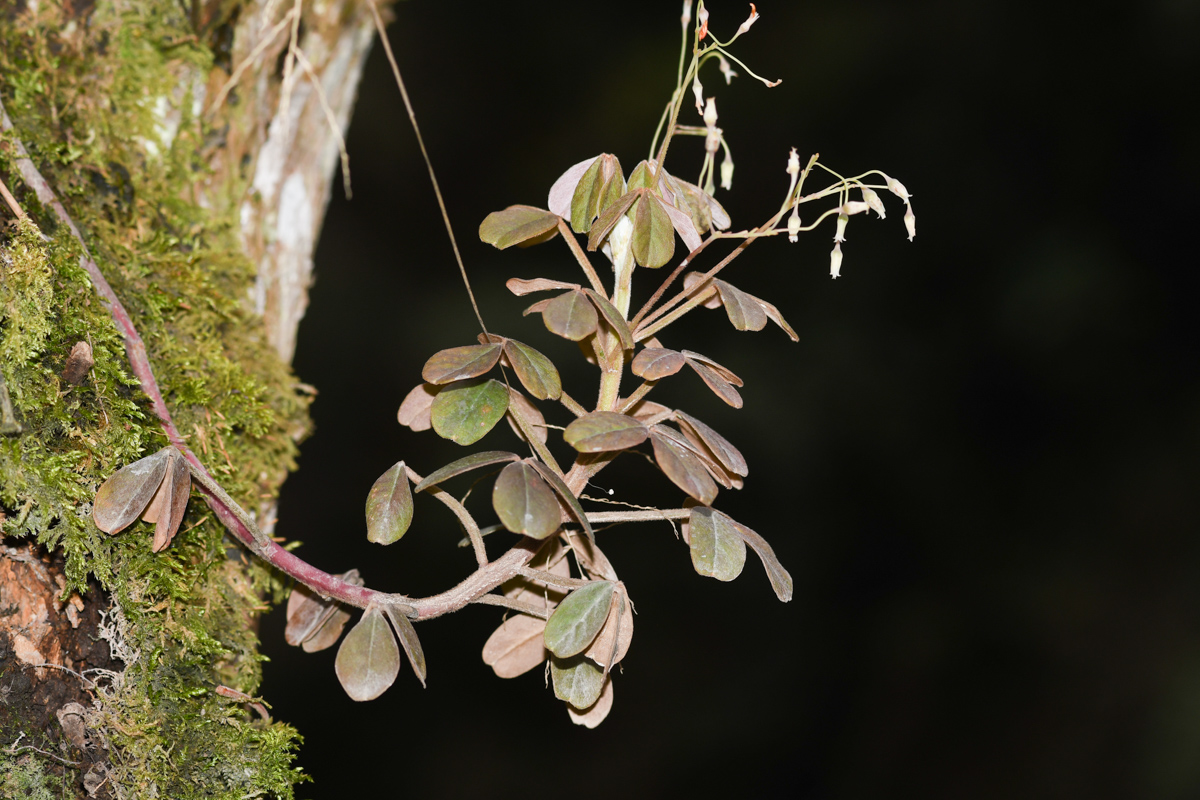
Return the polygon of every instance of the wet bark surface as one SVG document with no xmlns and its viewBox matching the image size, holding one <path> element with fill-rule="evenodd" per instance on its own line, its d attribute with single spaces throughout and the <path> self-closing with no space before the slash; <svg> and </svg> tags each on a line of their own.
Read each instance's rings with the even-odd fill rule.
<svg viewBox="0 0 1200 800">
<path fill-rule="evenodd" d="M 108 752 L 86 726 L 82 714 L 94 705 L 94 669 L 121 670 L 124 665 L 110 655 L 108 643 L 100 637 L 101 613 L 109 607 L 109 598 L 93 580 L 86 594 L 63 596 L 63 560 L 60 554 L 49 554 L 41 547 L 14 540 L 0 542 L 0 746 L 13 755 L 39 752 L 53 756 L 46 768 L 65 772 L 67 763 L 77 765 L 77 797 L 108 797 L 107 791 L 95 777 L 103 774 Z"/>
</svg>

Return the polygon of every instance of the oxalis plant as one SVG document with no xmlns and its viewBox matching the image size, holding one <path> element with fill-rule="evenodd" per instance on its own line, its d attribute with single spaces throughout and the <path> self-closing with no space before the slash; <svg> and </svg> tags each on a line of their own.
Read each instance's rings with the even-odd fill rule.
<svg viewBox="0 0 1200 800">
<path fill-rule="evenodd" d="M 575 723 L 593 728 L 606 718 L 613 704 L 613 667 L 627 655 L 634 628 L 632 595 L 598 545 L 596 527 L 628 522 L 677 522 L 697 573 L 728 582 L 742 573 L 748 544 L 761 561 L 779 600 L 792 598 L 792 579 L 761 535 L 713 507 L 720 489 L 741 489 L 749 467 L 738 449 L 703 420 L 648 399 L 657 383 L 688 368 L 727 405 L 741 409 L 740 378 L 728 368 L 691 349 L 668 348 L 658 336 L 697 307 L 723 308 L 734 330 L 757 332 L 773 321 L 794 341 L 799 339 L 775 306 L 718 277 L 756 240 L 785 234 L 794 243 L 799 234 L 832 223 L 831 275 L 838 278 L 849 217 L 886 211 L 877 190 L 895 194 L 904 204 L 908 237 L 915 236 L 915 217 L 904 185 L 876 170 L 845 178 L 812 156 L 802 168 L 795 148 L 786 159 L 787 186 L 777 212 L 755 228 L 736 231 L 715 193 L 731 188 L 734 161 L 715 106 L 700 78 L 718 68 L 727 85 L 741 71 L 769 87 L 778 84 L 755 74 L 728 49 L 759 19 L 755 8 L 727 41 L 717 39 L 702 1 L 693 24 L 691 2 L 685 2 L 677 84 L 655 132 L 648 157 L 626 172 L 615 155 L 604 153 L 568 168 L 550 189 L 546 208 L 516 205 L 488 215 L 479 228 L 480 239 L 500 249 L 530 246 L 561 237 L 582 272 L 582 281 L 513 278 L 505 284 L 515 295 L 546 295 L 524 311 L 540 314 L 549 333 L 574 341 L 599 372 L 595 403 L 589 408 L 564 389 L 557 366 L 532 346 L 487 330 L 476 306 L 482 332 L 476 342 L 436 352 L 424 365 L 420 383 L 400 403 L 398 421 L 414 431 L 430 430 L 463 446 L 474 445 L 505 418 L 528 449 L 523 453 L 492 450 L 473 453 L 422 476 L 401 460 L 379 477 L 366 496 L 367 539 L 386 546 L 402 539 L 414 519 L 414 493 L 432 495 L 456 516 L 474 553 L 478 568 L 458 585 L 431 597 L 419 598 L 367 588 L 357 570 L 334 576 L 306 563 L 268 537 L 214 480 L 176 431 L 127 315 L 89 258 L 84 263 L 126 334 L 131 362 L 173 444 L 116 472 L 98 489 L 93 520 L 101 530 L 116 534 L 140 518 L 154 524 L 153 550 L 168 548 L 181 520 L 194 483 L 226 527 L 252 551 L 297 581 L 287 606 L 287 640 L 311 653 L 340 643 L 334 668 L 349 697 L 362 702 L 380 696 L 399 675 L 402 648 L 423 685 L 427 664 L 413 624 L 480 603 L 504 607 L 507 616 L 483 646 L 483 659 L 502 678 L 518 676 L 547 662 L 553 689 Z M 584 506 L 586 484 L 625 452 L 643 452 L 686 497 L 677 507 L 596 511 Z M 491 518 L 477 519 L 449 489 L 461 476 L 482 471 L 492 476 Z M 679 135 L 702 138 L 704 156 L 694 184 L 668 171 L 667 155 Z M 679 255 L 678 262 L 636 314 L 630 305 L 635 279 L 656 280 Z M 737 239 L 737 247 L 710 267 L 695 268 L 710 244 Z M 548 424 L 540 404 L 559 404 L 572 417 L 565 427 Z M 572 450 L 573 462 L 559 461 L 550 448 L 551 430 Z M 682 125 L 680 115 L 692 102 L 703 124 Z M 814 171 L 833 182 L 806 194 L 806 184 Z M 487 534 L 509 546 L 498 558 L 488 555 Z M 612 267 L 607 283 L 594 262 L 598 250 Z M 362 617 L 342 639 L 352 607 L 363 609 Z M 27 180 L 39 187 L 32 163 L 19 163 Z M 800 209 L 814 202 L 824 208 L 802 221 Z M 51 192 L 42 201 L 66 219 Z"/>
</svg>

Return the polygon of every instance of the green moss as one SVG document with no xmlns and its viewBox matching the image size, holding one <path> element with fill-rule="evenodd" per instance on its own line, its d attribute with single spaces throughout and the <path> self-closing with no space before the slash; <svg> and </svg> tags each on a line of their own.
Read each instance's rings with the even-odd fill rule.
<svg viewBox="0 0 1200 800">
<path fill-rule="evenodd" d="M 63 796 L 63 788 L 61 780 L 45 773 L 39 760 L 33 755 L 12 756 L 0 751 L 0 797 L 7 798 L 31 800 L 57 800 Z"/>
<path fill-rule="evenodd" d="M 181 533 L 163 554 L 149 552 L 149 526 L 140 522 L 116 537 L 99 532 L 91 520 L 90 502 L 99 484 L 116 469 L 167 443 L 129 369 L 121 336 L 80 265 L 80 246 L 21 182 L 11 158 L 12 148 L 0 140 L 0 175 L 37 223 L 0 229 L 0 363 L 22 434 L 0 439 L 0 501 L 4 535 L 28 536 L 66 553 L 67 591 L 84 589 L 89 572 L 111 593 L 120 615 L 127 668 L 102 705 L 103 725 L 112 746 L 114 777 L 132 797 L 289 797 L 301 774 L 291 764 L 300 738 L 290 726 L 262 721 L 250 709 L 213 693 L 222 684 L 253 695 L 262 675 L 252 620 L 283 593 L 279 577 L 239 557 L 201 501 L 192 501 Z M 137 4 L 136 14 L 98 5 L 90 21 L 67 19 L 63 8 L 39 3 L 38 17 L 0 25 L 0 93 L 23 142 L 80 227 L 92 254 L 138 327 L 176 425 L 221 483 L 250 510 L 273 498 L 295 460 L 298 437 L 307 429 L 307 400 L 245 306 L 255 269 L 241 251 L 234 211 L 245 184 L 215 182 L 226 197 L 197 196 L 209 128 L 192 114 L 192 93 L 207 80 L 213 56 L 195 42 L 180 4 L 158 0 Z M 59 377 L 69 352 L 78 341 L 91 342 L 96 365 L 81 385 L 72 387 Z M 163 114 L 162 97 L 181 112 L 176 119 Z"/>
</svg>

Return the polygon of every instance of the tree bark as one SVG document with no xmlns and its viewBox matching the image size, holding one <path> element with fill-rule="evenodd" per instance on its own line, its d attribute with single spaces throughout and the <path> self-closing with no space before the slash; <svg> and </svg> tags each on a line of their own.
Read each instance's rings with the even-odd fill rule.
<svg viewBox="0 0 1200 800">
<path fill-rule="evenodd" d="M 0 395 L 6 406 L 0 445 L 0 494 L 5 538 L 0 553 L 0 797 L 47 789 L 82 797 L 289 797 L 301 774 L 292 765 L 296 733 L 247 699 L 260 682 L 254 619 L 284 591 L 280 578 L 252 560 L 195 501 L 173 545 L 152 554 L 145 522 L 111 538 L 100 533 L 89 518 L 95 489 L 113 470 L 162 446 L 162 432 L 129 375 L 121 336 L 79 264 L 80 247 L 21 176 L 19 152 L 26 148 L 140 331 L 167 404 L 190 445 L 267 533 L 272 530 L 274 500 L 307 427 L 307 391 L 288 370 L 312 278 L 314 252 L 363 64 L 374 37 L 371 9 L 361 0 L 306 4 L 261 0 L 180 4 L 168 1 L 87 3 L 0 0 L 0 97 L 12 125 L 0 139 L 0 177 L 12 196 L 0 210 Z M 95 365 L 67 367 L 79 342 L 86 342 Z"/>
</svg>

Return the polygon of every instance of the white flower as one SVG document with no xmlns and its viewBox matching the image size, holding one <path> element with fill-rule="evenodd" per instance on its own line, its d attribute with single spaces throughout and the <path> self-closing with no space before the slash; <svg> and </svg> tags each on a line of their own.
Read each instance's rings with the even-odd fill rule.
<svg viewBox="0 0 1200 800">
<path fill-rule="evenodd" d="M 843 215 L 850 216 L 868 211 L 870 207 L 866 201 L 849 201 L 841 206 L 841 211 Z"/>
<path fill-rule="evenodd" d="M 894 194 L 906 201 L 911 196 L 906 189 L 903 184 L 894 178 L 888 177 L 887 182 L 888 189 Z"/>
<path fill-rule="evenodd" d="M 733 70 L 729 62 L 723 55 L 718 53 L 719 63 L 719 68 L 726 81 L 727 85 L 731 84 L 732 78 L 737 77 L 739 73 Z"/>
<path fill-rule="evenodd" d="M 845 231 L 849 216 L 843 213 L 838 215 L 836 232 L 834 238 L 835 242 L 840 242 L 845 241 Z"/>
<path fill-rule="evenodd" d="M 718 117 L 715 105 L 715 98 L 710 98 L 707 99 L 703 115 L 703 119 L 706 125 L 710 130 L 715 127 Z"/>
<path fill-rule="evenodd" d="M 906 212 L 904 217 L 904 221 L 908 234 L 909 241 L 912 241 L 915 237 L 915 216 L 910 203 L 906 203 Z"/>
<path fill-rule="evenodd" d="M 840 273 L 840 268 L 842 260 L 842 254 L 839 241 L 831 252 L 830 267 L 831 277 L 835 279 L 839 277 Z"/>
<path fill-rule="evenodd" d="M 739 27 L 736 33 L 737 37 L 747 32 L 754 23 L 758 20 L 759 16 L 754 3 L 750 3 L 751 13 L 749 17 Z"/>
<path fill-rule="evenodd" d="M 886 218 L 886 211 L 881 199 L 879 198 L 878 194 L 871 189 L 864 186 L 862 189 L 863 200 L 868 204 L 870 208 L 876 212 L 881 219 Z"/>
<path fill-rule="evenodd" d="M 787 230 L 789 242 L 794 243 L 798 241 L 798 235 L 801 225 L 798 205 L 793 205 L 792 213 L 789 218 Z"/>
<path fill-rule="evenodd" d="M 734 162 L 727 156 L 723 160 L 720 166 L 721 176 L 721 187 L 726 190 L 731 190 L 732 186 L 732 179 L 734 171 Z"/>
</svg>

